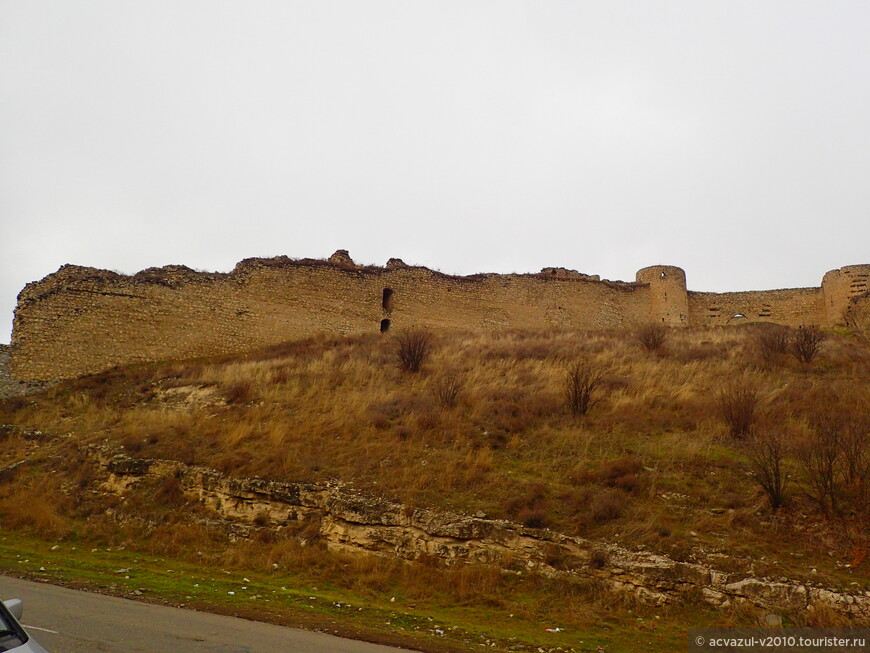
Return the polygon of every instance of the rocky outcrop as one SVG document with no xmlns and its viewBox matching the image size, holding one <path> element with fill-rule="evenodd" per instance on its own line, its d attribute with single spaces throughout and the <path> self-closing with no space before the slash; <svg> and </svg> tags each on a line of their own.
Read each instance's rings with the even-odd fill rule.
<svg viewBox="0 0 870 653">
<path fill-rule="evenodd" d="M 333 550 L 414 560 L 436 560 L 445 565 L 476 563 L 496 565 L 514 573 L 530 572 L 570 580 L 597 580 L 618 591 L 629 592 L 644 600 L 665 603 L 693 593 L 720 607 L 744 600 L 768 609 L 827 607 L 867 623 L 870 619 L 870 591 L 851 593 L 779 579 L 739 578 L 704 565 L 677 561 L 655 553 L 572 537 L 545 529 L 528 528 L 512 522 L 408 507 L 388 500 L 364 496 L 348 485 L 277 482 L 260 478 L 234 479 L 207 468 L 188 466 L 174 461 L 135 459 L 107 448 L 91 446 L 87 450 L 109 474 L 104 489 L 122 494 L 131 490 L 145 478 L 177 477 L 184 492 L 221 516 L 230 532 L 245 536 L 258 527 L 280 528 L 295 521 L 308 520 L 317 525 L 318 538 Z"/>
</svg>

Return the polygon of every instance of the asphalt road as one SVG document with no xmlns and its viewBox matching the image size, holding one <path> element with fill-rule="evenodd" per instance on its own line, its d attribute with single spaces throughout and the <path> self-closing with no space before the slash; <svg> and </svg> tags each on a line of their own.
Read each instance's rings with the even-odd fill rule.
<svg viewBox="0 0 870 653">
<path fill-rule="evenodd" d="M 52 653 L 122 653 L 138 652 L 159 653 L 168 652 L 201 653 L 396 653 L 399 649 L 340 638 L 325 634 L 182 609 L 150 604 L 0 576 L 0 599 L 19 598 L 24 601 L 23 624 L 33 638 Z"/>
</svg>

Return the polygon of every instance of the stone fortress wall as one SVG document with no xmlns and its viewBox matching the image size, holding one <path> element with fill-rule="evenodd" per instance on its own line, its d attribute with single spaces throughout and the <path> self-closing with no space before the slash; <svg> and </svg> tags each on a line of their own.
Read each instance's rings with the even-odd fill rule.
<svg viewBox="0 0 870 653">
<path fill-rule="evenodd" d="M 672 326 L 719 325 L 743 321 L 765 321 L 796 326 L 806 324 L 829 326 L 840 323 L 850 301 L 868 290 L 870 265 L 850 266 L 826 273 L 820 288 L 728 293 L 687 292 L 685 271 L 673 266 L 652 266 L 639 271 L 635 282 L 608 281 L 562 268 L 546 268 L 537 274 L 487 274 L 453 276 L 391 259 L 385 267 L 357 266 L 343 249 L 326 260 L 280 258 L 243 260 L 229 273 L 203 273 L 181 266 L 153 268 L 128 276 L 104 270 L 68 265 L 39 281 L 28 284 L 19 295 L 12 337 L 10 367 L 12 375 L 19 380 L 46 380 L 76 377 L 124 364 L 181 359 L 241 352 L 325 332 L 343 335 L 388 332 L 419 325 L 436 330 L 561 327 L 582 329 L 633 328 L 651 323 Z"/>
</svg>

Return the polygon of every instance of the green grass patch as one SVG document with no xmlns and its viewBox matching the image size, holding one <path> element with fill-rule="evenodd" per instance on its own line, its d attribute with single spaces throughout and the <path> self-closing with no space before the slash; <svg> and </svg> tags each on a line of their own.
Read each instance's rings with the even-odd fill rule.
<svg viewBox="0 0 870 653">
<path fill-rule="evenodd" d="M 518 582 L 509 588 L 509 606 L 495 608 L 471 604 L 459 606 L 438 598 L 419 600 L 390 587 L 379 599 L 299 574 L 267 573 L 237 568 L 223 569 L 116 548 L 95 547 L 85 541 L 49 542 L 6 530 L 0 533 L 0 573 L 134 599 L 312 629 L 428 651 L 462 651 L 471 650 L 532 651 L 560 648 L 565 651 L 596 651 L 600 647 L 614 653 L 636 651 L 640 632 L 646 651 L 673 651 L 682 646 L 688 623 L 711 623 L 713 612 L 686 606 L 662 610 L 641 606 L 603 610 L 596 602 L 600 597 L 585 597 L 591 623 L 582 628 L 567 626 L 565 607 L 581 611 L 584 596 L 547 598 L 547 581 Z M 585 618 L 574 613 L 573 620 L 583 622 Z"/>
</svg>

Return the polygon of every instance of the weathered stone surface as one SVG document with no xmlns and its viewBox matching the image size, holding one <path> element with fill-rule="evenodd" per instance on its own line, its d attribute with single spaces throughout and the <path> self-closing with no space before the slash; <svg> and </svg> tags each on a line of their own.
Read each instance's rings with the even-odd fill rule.
<svg viewBox="0 0 870 653">
<path fill-rule="evenodd" d="M 125 475 L 142 476 L 148 473 L 152 465 L 152 461 L 144 459 L 135 459 L 121 454 L 113 457 L 106 463 L 106 469 L 110 472 L 117 475 Z"/>
<path fill-rule="evenodd" d="M 652 266 L 638 271 L 635 282 L 613 282 L 563 268 L 546 268 L 539 274 L 488 274 L 453 276 L 391 259 L 385 267 L 357 266 L 345 250 L 338 250 L 328 261 L 282 257 L 243 260 L 228 274 L 197 272 L 183 266 L 153 267 L 131 276 L 69 264 L 39 281 L 28 284 L 19 294 L 10 350 L 10 373 L 17 380 L 54 380 L 98 372 L 116 365 L 238 353 L 320 333 L 347 334 L 380 333 L 389 318 L 389 332 L 415 325 L 438 330 L 486 330 L 552 327 L 585 329 L 630 328 L 651 323 L 671 325 L 717 325 L 742 320 L 790 324 L 834 325 L 845 319 L 851 300 L 867 292 L 870 265 L 849 266 L 826 273 L 821 287 L 734 293 L 687 292 L 685 272 L 675 266 Z"/>
<path fill-rule="evenodd" d="M 734 601 L 748 601 L 770 610 L 786 607 L 822 605 L 870 623 L 870 596 L 820 588 L 809 588 L 797 582 L 751 578 L 732 579 L 728 574 L 703 565 L 676 561 L 663 555 L 572 537 L 545 529 L 526 528 L 515 523 L 423 509 L 408 510 L 400 504 L 380 498 L 367 497 L 342 484 L 324 485 L 272 481 L 259 478 L 233 480 L 207 468 L 191 467 L 172 461 L 130 459 L 112 450 L 93 446 L 86 449 L 110 474 L 105 489 L 124 494 L 144 478 L 174 475 L 179 478 L 185 492 L 212 509 L 229 523 L 233 534 L 242 538 L 265 519 L 274 528 L 296 520 L 317 519 L 320 539 L 335 551 L 395 557 L 407 560 L 439 560 L 446 565 L 480 563 L 507 566 L 520 565 L 530 572 L 573 580 L 594 578 L 619 591 L 629 592 L 644 600 L 664 603 L 699 589 L 706 602 L 723 607 Z M 592 551 L 605 550 L 608 562 L 602 566 L 592 565 Z"/>
<path fill-rule="evenodd" d="M 328 260 L 330 263 L 342 266 L 354 267 L 355 265 L 347 250 L 341 249 L 333 253 Z"/>
<path fill-rule="evenodd" d="M 12 377 L 10 370 L 10 361 L 12 349 L 10 345 L 0 345 L 0 399 L 22 396 L 33 390 L 37 390 L 46 386 L 46 383 L 34 382 L 24 382 Z"/>
</svg>

